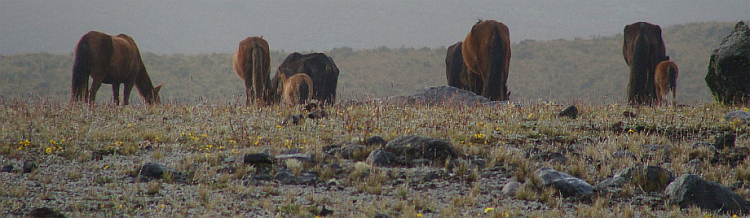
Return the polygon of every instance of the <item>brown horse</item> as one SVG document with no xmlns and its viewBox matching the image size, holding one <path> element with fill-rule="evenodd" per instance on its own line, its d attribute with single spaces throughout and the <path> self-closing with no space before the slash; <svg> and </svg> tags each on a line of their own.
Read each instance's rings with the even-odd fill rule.
<svg viewBox="0 0 750 218">
<path fill-rule="evenodd" d="M 476 91 L 480 91 L 481 95 L 493 101 L 501 100 L 508 100 L 510 93 L 507 88 L 507 82 L 511 52 L 508 27 L 499 21 L 489 20 L 483 21 L 479 20 L 472 28 L 463 43 L 462 50 L 464 62 L 470 73 L 482 80 L 479 84 L 467 84 L 472 87 L 468 90 Z"/>
<path fill-rule="evenodd" d="M 270 52 L 268 42 L 261 37 L 249 37 L 243 40 L 239 43 L 239 47 L 233 58 L 233 64 L 236 74 L 245 82 L 246 100 L 248 106 L 253 98 L 256 103 L 267 104 L 272 103 L 269 77 L 270 73 Z"/>
<path fill-rule="evenodd" d="M 630 104 L 650 104 L 658 99 L 654 84 L 654 78 L 656 67 L 660 62 L 670 59 L 666 54 L 660 27 L 646 22 L 638 22 L 626 26 L 624 29 L 624 34 L 623 53 L 626 63 L 630 68 L 630 80 L 628 86 L 628 100 Z"/>
<path fill-rule="evenodd" d="M 447 81 L 449 86 L 456 87 L 462 89 L 472 91 L 480 96 L 483 90 L 474 88 L 481 88 L 483 84 L 482 78 L 476 75 L 469 73 L 464 62 L 462 52 L 462 46 L 463 42 L 458 42 L 448 47 L 445 61 L 446 65 L 446 73 Z"/>
<path fill-rule="evenodd" d="M 313 83 L 311 77 L 306 74 L 296 74 L 288 78 L 282 74 L 280 79 L 283 86 L 278 87 L 280 88 L 283 87 L 283 90 L 279 90 L 278 93 L 282 93 L 282 98 L 285 104 L 289 105 L 304 104 L 310 101 L 313 95 Z"/>
<path fill-rule="evenodd" d="M 280 86 L 284 86 L 280 81 L 282 74 L 288 78 L 298 74 L 306 74 L 312 79 L 314 86 L 312 98 L 327 104 L 331 104 L 335 103 L 337 85 L 339 70 L 334 62 L 332 58 L 322 53 L 301 54 L 296 52 L 287 56 L 283 62 L 279 66 L 276 74 L 271 80 L 272 90 L 278 90 Z M 277 92 L 276 97 L 281 94 Z"/>
<path fill-rule="evenodd" d="M 72 102 L 83 100 L 91 104 L 95 102 L 96 94 L 102 83 L 111 84 L 115 103 L 119 105 L 119 85 L 124 83 L 124 105 L 128 105 L 131 89 L 135 86 L 147 104 L 160 104 L 160 99 L 158 93 L 162 85 L 154 87 L 142 61 L 138 47 L 132 38 L 124 34 L 112 36 L 96 31 L 91 31 L 83 36 L 78 43 L 75 52 L 75 60 L 72 71 Z M 89 76 L 93 79 L 90 90 L 88 84 Z"/>
<path fill-rule="evenodd" d="M 655 73 L 655 88 L 658 101 L 663 101 L 665 97 L 671 92 L 672 94 L 672 106 L 676 105 L 676 83 L 679 72 L 677 66 L 674 61 L 666 60 L 668 61 L 663 61 L 657 65 Z"/>
</svg>

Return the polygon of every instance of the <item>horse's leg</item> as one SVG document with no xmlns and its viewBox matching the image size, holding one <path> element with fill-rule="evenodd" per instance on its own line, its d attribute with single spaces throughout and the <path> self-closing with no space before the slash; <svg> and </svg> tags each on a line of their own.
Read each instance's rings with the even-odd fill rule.
<svg viewBox="0 0 750 218">
<path fill-rule="evenodd" d="M 249 82 L 247 78 L 246 80 L 245 78 L 245 83 L 246 101 L 246 105 L 250 105 L 251 99 L 254 99 L 254 95 L 252 89 L 252 79 L 248 79 L 251 80 Z"/>
<path fill-rule="evenodd" d="M 116 84 L 112 84 L 112 90 L 115 104 L 118 105 L 119 105 L 120 101 L 119 100 L 119 90 L 120 84 L 118 83 L 114 83 Z"/>
<path fill-rule="evenodd" d="M 88 102 L 90 104 L 95 104 L 96 94 L 102 83 L 103 79 L 103 77 L 99 76 L 95 76 L 97 77 L 93 77 L 93 79 L 89 93 Z"/>
<path fill-rule="evenodd" d="M 123 99 L 124 105 L 129 105 L 129 101 L 130 95 L 134 85 L 134 82 L 126 82 L 123 90 Z"/>
</svg>

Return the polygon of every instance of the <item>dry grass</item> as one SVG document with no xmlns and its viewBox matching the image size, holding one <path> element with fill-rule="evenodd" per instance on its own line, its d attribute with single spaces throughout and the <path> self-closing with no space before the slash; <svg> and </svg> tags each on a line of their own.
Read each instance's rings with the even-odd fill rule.
<svg viewBox="0 0 750 218">
<path fill-rule="evenodd" d="M 676 108 L 662 107 L 633 107 L 618 105 L 577 105 L 581 113 L 578 119 L 558 118 L 555 114 L 566 105 L 534 102 L 520 102 L 521 106 L 505 105 L 472 107 L 395 107 L 372 103 L 347 107 L 335 106 L 328 108 L 330 117 L 326 119 L 308 120 L 296 126 L 280 125 L 285 116 L 302 112 L 298 107 L 254 107 L 198 103 L 189 105 L 129 106 L 67 104 L 64 100 L 36 99 L 0 99 L 0 162 L 20 169 L 24 160 L 35 160 L 40 167 L 30 174 L 6 173 L 0 179 L 0 197 L 7 200 L 0 204 L 0 210 L 13 215 L 23 214 L 33 207 L 50 206 L 70 216 L 164 216 L 170 214 L 181 216 L 215 216 L 234 215 L 265 216 L 311 216 L 324 204 L 338 216 L 370 216 L 380 213 L 398 216 L 518 216 L 687 216 L 706 215 L 698 211 L 630 204 L 626 199 L 641 192 L 639 187 L 624 187 L 616 197 L 600 196 L 588 202 L 571 202 L 549 188 L 540 187 L 533 178 L 533 172 L 540 167 L 550 166 L 594 184 L 611 176 L 619 170 L 642 164 L 664 166 L 679 175 L 692 171 L 685 163 L 694 158 L 704 158 L 704 164 L 695 170 L 706 179 L 727 185 L 750 181 L 750 159 L 734 165 L 707 163 L 712 153 L 704 148 L 691 148 L 692 143 L 712 140 L 715 135 L 725 132 L 736 133 L 738 146 L 746 146 L 750 126 L 721 120 L 727 111 L 745 109 L 710 104 Z M 362 162 L 325 158 L 320 149 L 325 145 L 344 142 L 359 142 L 376 134 L 389 140 L 411 134 L 448 140 L 455 146 L 459 154 L 484 157 L 488 162 L 482 169 L 460 161 L 452 177 L 414 183 L 410 173 L 402 183 L 394 183 L 403 169 L 374 167 Z M 315 156 L 313 164 L 291 159 L 280 163 L 297 175 L 310 171 L 317 172 L 320 180 L 337 179 L 344 187 L 278 185 L 274 180 L 253 185 L 251 176 L 263 169 L 242 164 L 243 154 L 260 152 L 268 147 L 275 153 L 285 149 L 298 149 Z M 164 164 L 190 176 L 184 183 L 168 172 L 163 179 L 144 183 L 134 182 L 140 166 L 150 162 Z M 530 149 L 563 153 L 568 159 L 564 164 L 532 160 L 524 155 Z M 507 182 L 511 178 L 523 184 L 515 197 L 497 196 L 486 185 L 501 185 Z M 655 153 L 642 148 L 643 144 L 670 145 L 669 153 Z M 497 167 L 508 170 L 504 177 L 487 177 L 485 173 Z M 614 158 L 612 154 L 621 150 L 631 151 L 638 159 Z M 633 111 L 639 115 L 634 118 L 622 117 L 622 111 Z M 750 193 L 745 187 L 736 191 L 747 198 Z M 228 166 L 236 167 L 233 174 L 221 170 Z M 343 165 L 342 174 L 332 164 Z M 26 209 L 21 209 L 17 202 L 27 204 Z M 484 208 L 495 207 L 485 214 Z M 361 161 L 366 155 L 358 154 Z"/>
</svg>

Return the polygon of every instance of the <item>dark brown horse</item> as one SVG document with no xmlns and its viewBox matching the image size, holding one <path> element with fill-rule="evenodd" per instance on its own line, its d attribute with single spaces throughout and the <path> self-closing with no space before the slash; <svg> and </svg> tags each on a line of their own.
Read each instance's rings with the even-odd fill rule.
<svg viewBox="0 0 750 218">
<path fill-rule="evenodd" d="M 457 43 L 448 47 L 445 61 L 446 65 L 446 74 L 448 85 L 462 89 L 471 91 L 479 95 L 482 93 L 481 87 L 483 86 L 483 82 L 481 77 L 474 74 L 469 74 L 463 59 L 462 48 L 463 42 L 457 42 Z"/>
<path fill-rule="evenodd" d="M 111 84 L 115 103 L 119 106 L 119 85 L 124 83 L 124 105 L 128 105 L 131 89 L 135 86 L 147 104 L 160 104 L 160 99 L 158 93 L 162 85 L 154 87 L 142 61 L 138 47 L 132 38 L 124 34 L 112 36 L 96 31 L 91 31 L 83 36 L 78 43 L 75 52 L 75 60 L 72 71 L 72 96 L 71 101 L 83 101 L 93 104 L 96 98 L 96 94 L 102 83 Z M 89 76 L 93 79 L 90 90 L 88 84 Z"/>
<path fill-rule="evenodd" d="M 278 90 L 278 87 L 284 85 L 280 81 L 282 73 L 287 78 L 289 78 L 296 74 L 306 74 L 311 78 L 314 85 L 312 98 L 324 103 L 332 104 L 335 103 L 336 92 L 339 70 L 335 64 L 333 59 L 322 53 L 315 53 L 303 55 L 295 52 L 286 57 L 286 58 L 280 65 L 276 74 L 271 81 L 272 90 Z M 277 93 L 276 96 L 280 95 L 283 93 Z"/>
<path fill-rule="evenodd" d="M 655 73 L 655 88 L 657 97 L 659 102 L 663 101 L 665 97 L 671 92 L 672 94 L 672 105 L 675 106 L 676 104 L 676 83 L 678 76 L 679 72 L 676 64 L 672 61 L 668 60 L 669 61 L 663 61 L 657 65 Z"/>
<path fill-rule="evenodd" d="M 646 22 L 638 22 L 625 26 L 624 32 L 623 54 L 627 64 L 630 68 L 630 80 L 628 86 L 628 100 L 630 104 L 651 104 L 658 99 L 654 84 L 654 78 L 656 66 L 661 62 L 669 59 L 666 53 L 660 27 Z"/>
<path fill-rule="evenodd" d="M 469 72 L 475 76 L 480 77 L 481 81 L 481 86 L 478 84 L 468 84 L 473 87 L 468 90 L 481 90 L 481 95 L 493 101 L 501 100 L 508 100 L 510 94 L 506 86 L 508 75 L 511 52 L 508 27 L 502 23 L 497 21 L 492 20 L 480 21 L 474 25 L 462 44 L 462 50 L 464 62 Z"/>
<path fill-rule="evenodd" d="M 296 74 L 288 78 L 287 78 L 282 74 L 281 82 L 283 85 L 283 90 L 279 92 L 282 93 L 282 98 L 285 104 L 290 105 L 304 104 L 310 101 L 313 95 L 313 83 L 311 78 L 306 74 Z"/>
<path fill-rule="evenodd" d="M 245 82 L 246 100 L 246 104 L 250 105 L 251 99 L 262 105 L 272 103 L 271 92 L 269 79 L 270 71 L 270 52 L 268 42 L 261 37 L 249 37 L 239 42 L 239 47 L 233 58 L 233 64 L 236 74 Z"/>
</svg>

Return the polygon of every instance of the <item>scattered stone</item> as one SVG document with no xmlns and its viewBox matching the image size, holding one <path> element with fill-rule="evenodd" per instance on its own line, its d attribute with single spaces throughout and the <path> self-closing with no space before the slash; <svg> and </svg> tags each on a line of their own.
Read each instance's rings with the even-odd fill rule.
<svg viewBox="0 0 750 218">
<path fill-rule="evenodd" d="M 741 196 L 719 183 L 705 180 L 696 175 L 688 174 L 684 174 L 676 179 L 666 188 L 667 204 L 678 205 L 682 208 L 687 208 L 696 206 L 702 209 L 714 211 L 718 213 L 725 214 L 747 215 L 750 210 L 750 203 Z"/>
<path fill-rule="evenodd" d="M 393 166 L 397 166 L 396 160 L 396 156 L 392 153 L 385 150 L 379 149 L 379 150 L 372 151 L 368 157 L 367 157 L 365 162 L 374 166 L 388 167 Z"/>
<path fill-rule="evenodd" d="M 735 146 L 735 141 L 736 137 L 733 133 L 729 132 L 719 136 L 715 138 L 714 146 L 718 149 L 730 148 Z"/>
<path fill-rule="evenodd" d="M 267 153 L 255 153 L 253 154 L 246 154 L 244 157 L 244 163 L 247 164 L 251 165 L 264 164 L 272 164 L 275 158 L 271 155 Z"/>
<path fill-rule="evenodd" d="M 47 207 L 44 207 L 40 208 L 36 208 L 31 210 L 26 216 L 26 217 L 39 218 L 66 218 L 63 214 L 52 209 Z"/>
<path fill-rule="evenodd" d="M 548 167 L 544 167 L 537 170 L 534 174 L 536 178 L 542 186 L 552 186 L 556 188 L 564 197 L 577 196 L 588 196 L 594 191 L 594 187 L 583 180 L 579 178 L 574 177 L 568 174 L 557 171 L 552 168 Z"/>
<path fill-rule="evenodd" d="M 715 144 L 706 142 L 698 142 L 693 144 L 690 146 L 694 149 L 701 148 L 699 147 L 704 147 L 708 148 L 708 149 L 713 151 L 717 151 L 717 147 L 716 149 Z"/>
<path fill-rule="evenodd" d="M 0 170 L 0 172 L 3 172 L 12 173 L 14 169 L 13 165 L 5 165 L 7 166 L 3 166 Z"/>
<path fill-rule="evenodd" d="M 506 195 L 511 196 L 515 196 L 515 194 L 520 187 L 521 185 L 521 183 L 515 181 L 511 181 L 511 182 L 506 183 L 503 187 L 501 192 Z"/>
<path fill-rule="evenodd" d="M 328 116 L 328 114 L 325 110 L 321 109 L 319 109 L 313 111 L 308 114 L 308 118 L 313 119 L 319 119 L 324 118 Z"/>
<path fill-rule="evenodd" d="M 689 161 L 684 165 L 692 172 L 695 173 L 697 173 L 701 167 L 703 162 L 699 159 L 694 159 Z"/>
<path fill-rule="evenodd" d="M 708 71 L 705 80 L 715 98 L 719 102 L 727 105 L 748 103 L 750 99 L 750 83 L 746 82 L 750 75 L 750 29 L 744 22 L 740 21 L 735 26 L 729 36 L 725 37 L 719 47 L 714 51 L 710 57 Z"/>
<path fill-rule="evenodd" d="M 293 149 L 285 149 L 279 152 L 280 155 L 289 154 L 298 154 L 303 152 L 301 150 L 296 148 L 291 148 Z"/>
<path fill-rule="evenodd" d="M 378 136 L 373 136 L 371 137 L 366 139 L 364 144 L 368 146 L 374 145 L 378 145 L 385 146 L 387 143 L 382 137 Z"/>
<path fill-rule="evenodd" d="M 30 160 L 26 160 L 23 165 L 22 167 L 23 173 L 30 173 L 36 169 L 38 167 L 36 163 Z"/>
<path fill-rule="evenodd" d="M 625 150 L 621 150 L 613 153 L 612 156 L 616 158 L 632 158 L 633 160 L 637 160 L 637 156 L 632 152 Z"/>
<path fill-rule="evenodd" d="M 561 111 L 558 115 L 560 117 L 568 117 L 572 119 L 576 119 L 578 114 L 578 110 L 576 106 L 574 105 L 570 105 Z"/>
<path fill-rule="evenodd" d="M 318 183 L 318 174 L 310 172 L 305 172 L 298 176 L 294 176 L 290 170 L 286 168 L 279 168 L 275 177 L 274 177 L 280 184 L 289 185 L 313 185 Z"/>
<path fill-rule="evenodd" d="M 726 122 L 735 122 L 746 123 L 750 122 L 750 114 L 744 111 L 731 111 L 726 114 L 724 119 L 725 119 Z"/>
</svg>

